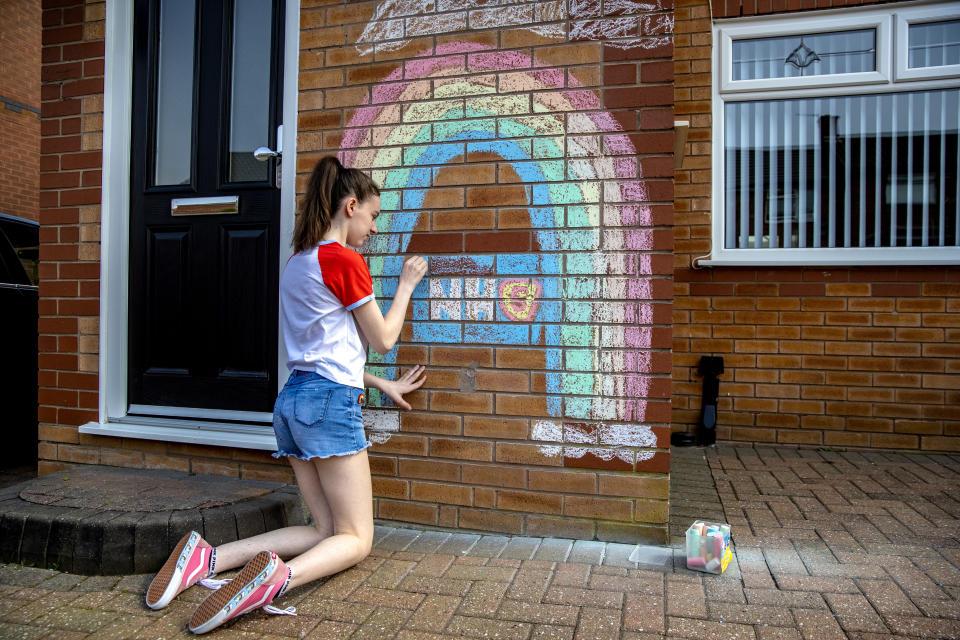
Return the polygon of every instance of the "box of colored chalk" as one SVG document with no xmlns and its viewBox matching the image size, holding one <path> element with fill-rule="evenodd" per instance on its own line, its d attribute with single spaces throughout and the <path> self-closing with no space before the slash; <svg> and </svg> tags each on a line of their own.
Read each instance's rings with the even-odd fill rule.
<svg viewBox="0 0 960 640">
<path fill-rule="evenodd" d="M 728 524 L 711 523 L 696 521 L 686 530 L 686 548 L 687 568 L 714 574 L 721 574 L 727 567 L 732 558 L 732 547 L 730 539 L 730 528 Z"/>
</svg>

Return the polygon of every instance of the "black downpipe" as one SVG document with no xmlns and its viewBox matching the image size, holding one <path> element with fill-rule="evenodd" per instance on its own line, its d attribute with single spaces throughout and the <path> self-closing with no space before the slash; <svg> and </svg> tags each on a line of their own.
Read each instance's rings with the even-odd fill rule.
<svg viewBox="0 0 960 640">
<path fill-rule="evenodd" d="M 718 376 L 724 372 L 724 362 L 722 357 L 716 356 L 703 356 L 700 361 L 698 372 L 703 378 L 701 410 L 701 415 L 696 436 L 696 444 L 701 445 L 713 445 L 716 441 L 717 403 L 719 392 L 719 381 Z"/>
</svg>

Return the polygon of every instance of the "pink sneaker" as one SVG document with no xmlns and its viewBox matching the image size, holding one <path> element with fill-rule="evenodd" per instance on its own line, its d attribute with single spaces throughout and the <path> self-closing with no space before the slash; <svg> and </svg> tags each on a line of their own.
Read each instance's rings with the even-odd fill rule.
<svg viewBox="0 0 960 640">
<path fill-rule="evenodd" d="M 152 609 L 160 609 L 165 607 L 180 593 L 210 574 L 210 561 L 213 549 L 195 530 L 182 537 L 168 559 L 153 579 L 146 595 L 146 605 Z"/>
<path fill-rule="evenodd" d="M 189 629 L 195 634 L 203 634 L 238 616 L 261 607 L 267 607 L 279 593 L 283 591 L 290 578 L 290 570 L 274 552 L 262 551 L 249 561 L 235 578 L 204 600 L 189 621 Z M 271 612 L 295 615 L 294 608 L 283 611 L 268 607 Z"/>
</svg>

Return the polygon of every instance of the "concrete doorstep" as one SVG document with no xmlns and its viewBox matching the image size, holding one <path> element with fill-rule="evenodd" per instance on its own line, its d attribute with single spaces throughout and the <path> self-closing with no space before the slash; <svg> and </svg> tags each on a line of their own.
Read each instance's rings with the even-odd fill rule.
<svg viewBox="0 0 960 640">
<path fill-rule="evenodd" d="M 178 540 L 189 530 L 198 530 L 211 544 L 220 544 L 286 526 L 306 523 L 296 486 L 159 470 L 139 470 L 89 466 L 63 471 L 0 489 L 0 561 L 85 575 L 116 575 L 153 572 L 159 569 Z"/>
</svg>

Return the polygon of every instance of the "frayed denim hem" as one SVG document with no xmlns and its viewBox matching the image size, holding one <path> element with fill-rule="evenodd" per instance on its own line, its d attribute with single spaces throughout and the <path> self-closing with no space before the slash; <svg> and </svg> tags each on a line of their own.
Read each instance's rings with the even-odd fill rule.
<svg viewBox="0 0 960 640">
<path fill-rule="evenodd" d="M 302 456 L 297 454 L 278 451 L 270 455 L 274 458 L 291 457 L 301 460 L 308 461 L 316 459 L 326 459 L 334 457 L 343 457 L 353 455 L 361 452 L 372 446 L 372 443 L 368 441 L 365 446 L 359 449 L 349 451 L 330 454 L 322 456 Z"/>
</svg>

